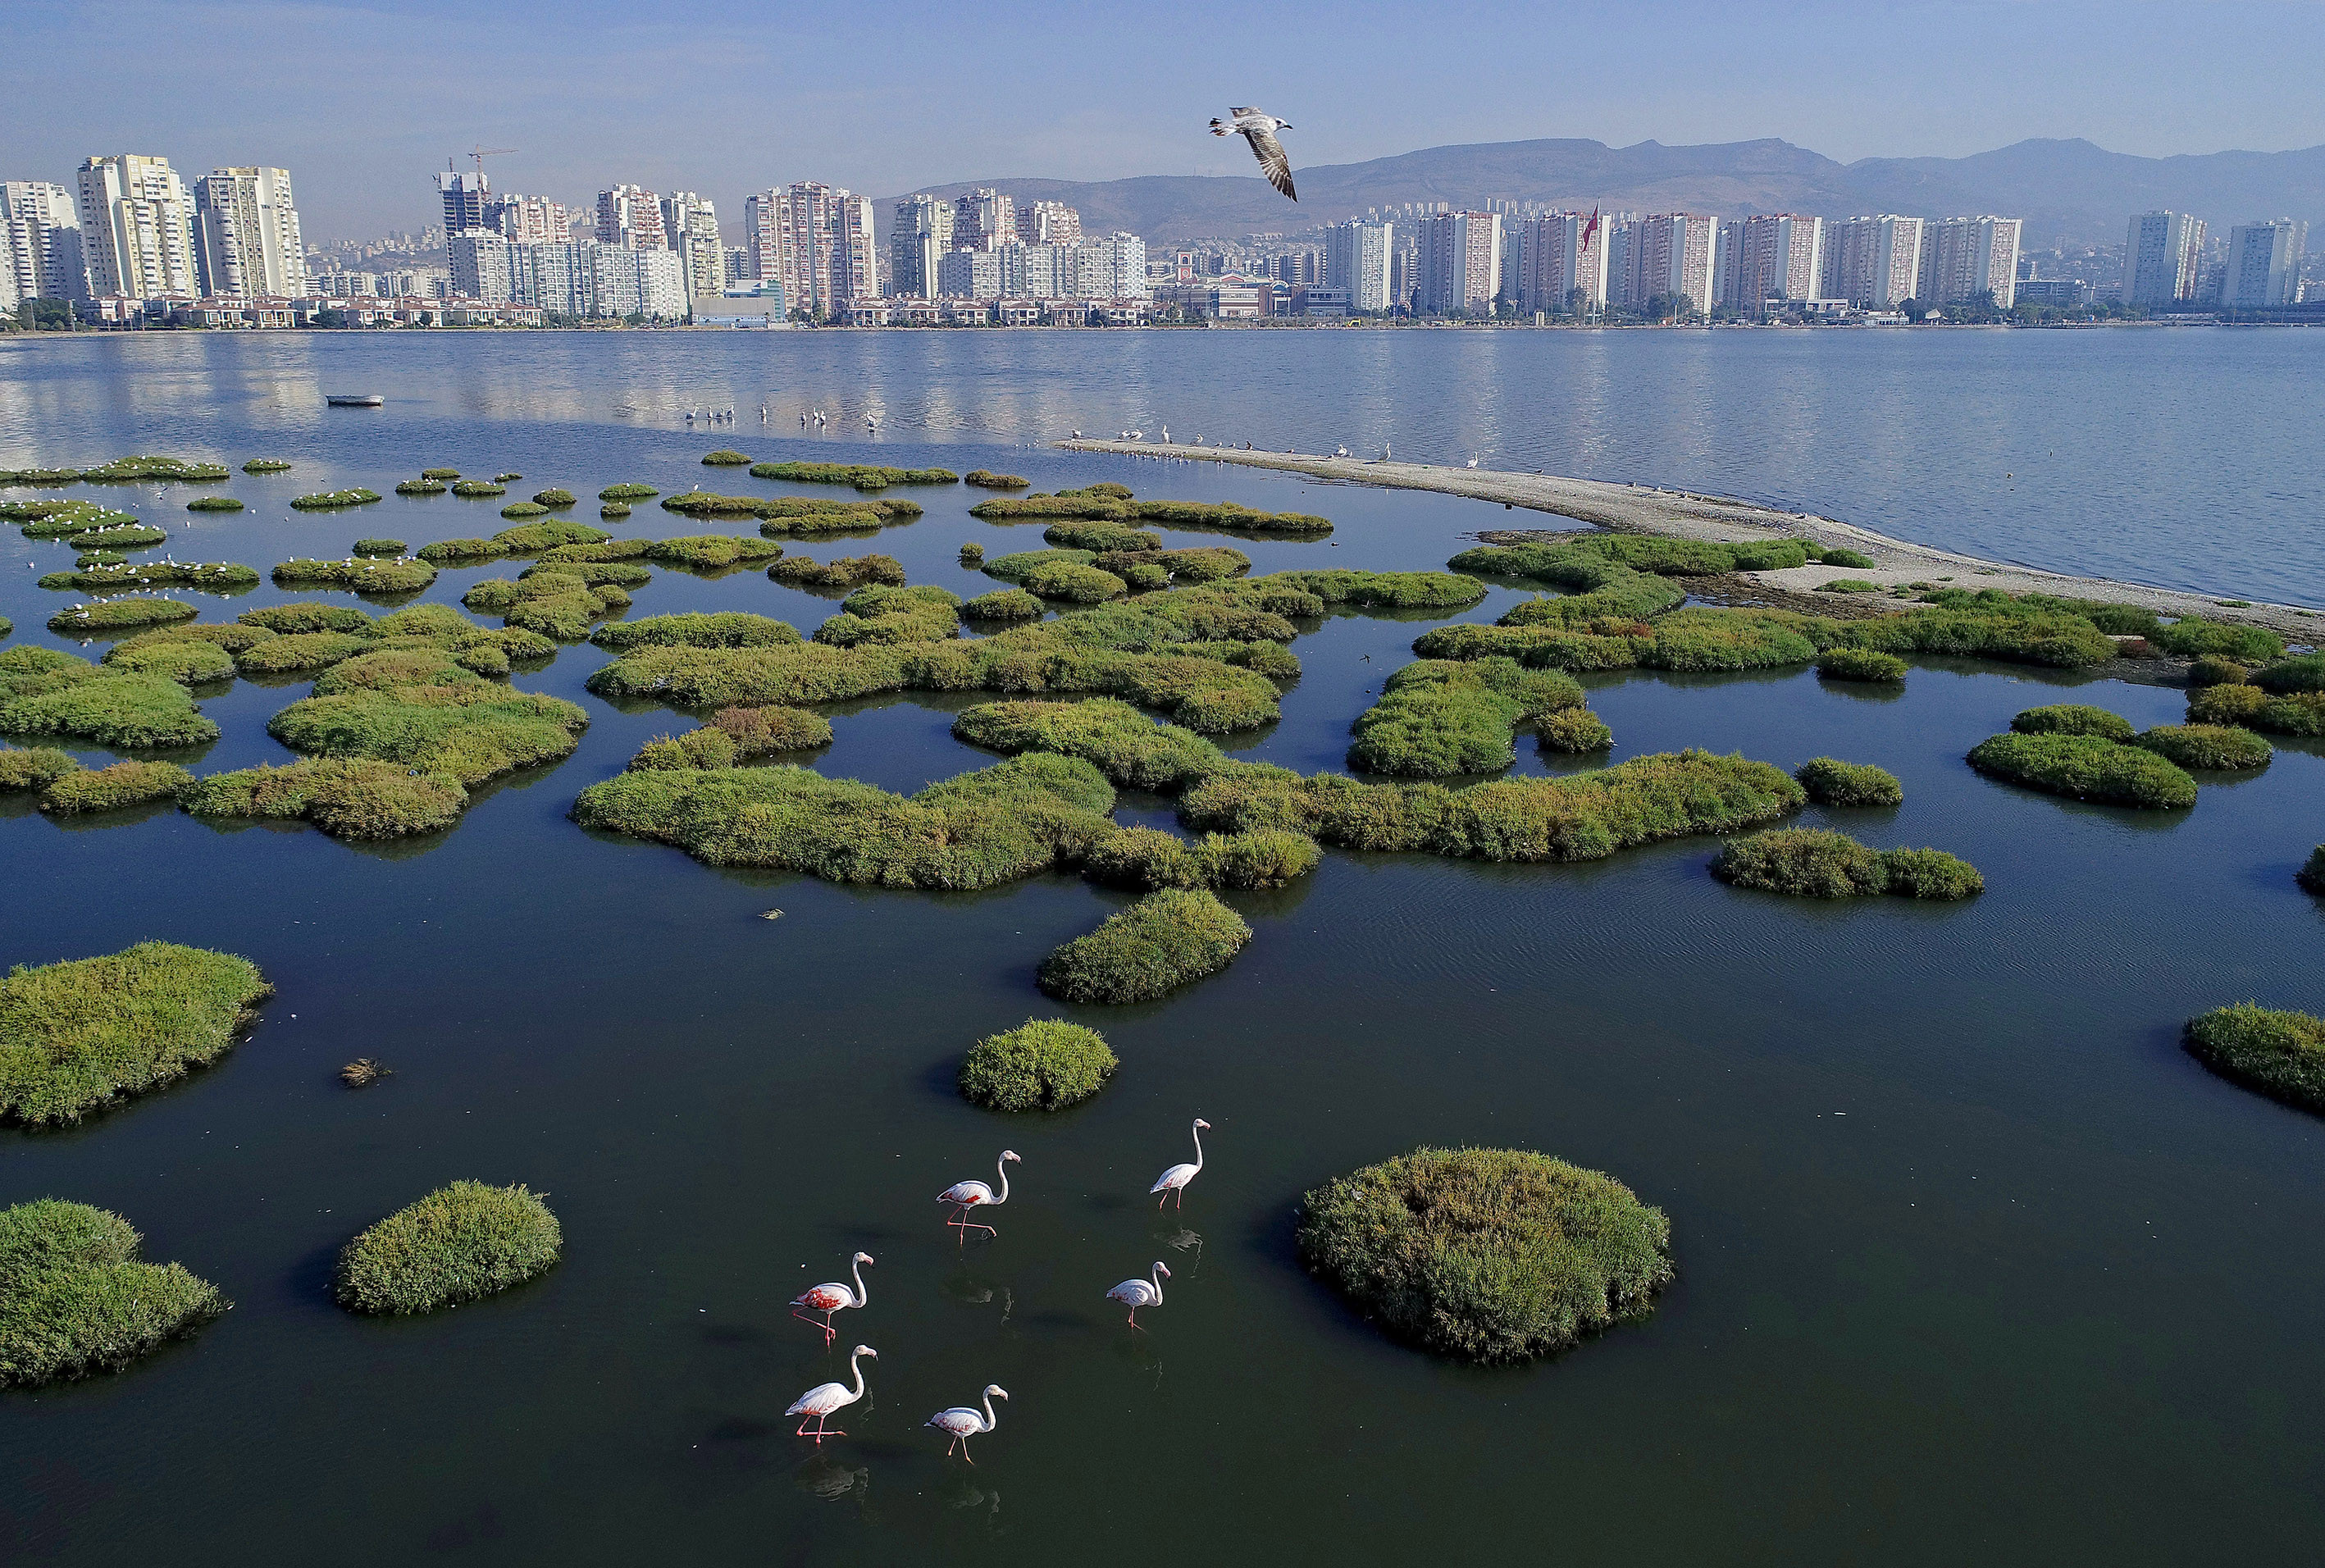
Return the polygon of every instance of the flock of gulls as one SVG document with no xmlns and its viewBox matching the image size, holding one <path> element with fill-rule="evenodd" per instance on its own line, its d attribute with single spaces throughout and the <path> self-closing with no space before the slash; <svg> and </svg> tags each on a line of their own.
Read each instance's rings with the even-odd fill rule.
<svg viewBox="0 0 2325 1568">
<path fill-rule="evenodd" d="M 830 1416 L 864 1397 L 867 1390 L 860 1362 L 866 1358 L 877 1359 L 877 1350 L 859 1342 L 851 1351 L 848 1366 L 852 1384 L 830 1380 L 801 1394 L 783 1414 L 802 1417 L 794 1435 L 813 1438 L 819 1446 L 824 1438 L 848 1435 L 827 1426 Z M 829 1282 L 811 1287 L 792 1302 L 792 1315 L 824 1331 L 828 1350 L 836 1341 L 835 1313 L 865 1307 L 869 1296 L 860 1269 L 876 1260 L 860 1250 L 851 1257 L 850 1281 Z M 946 1222 L 962 1242 L 970 1229 L 998 1236 L 995 1226 L 968 1218 L 975 1211 L 1004 1205 L 1009 1198 L 1009 1164 L 1021 1162 L 1021 1155 L 1005 1148 L 996 1162 L 999 1188 L 977 1178 L 956 1183 L 936 1198 L 954 1211 Z M 934 1414 L 923 1425 L 949 1433 L 948 1459 L 957 1448 L 968 1462 L 968 1438 L 991 1433 L 998 1423 L 991 1401 L 1010 1398 L 1006 1389 L 990 1383 L 982 1391 L 979 1406 L 949 1407 Z M 1163 1303 L 1162 1280 L 1172 1276 L 1166 1265 L 1157 1260 L 1147 1276 L 1126 1279 L 1105 1293 L 1107 1297 L 1128 1307 L 1128 1325 L 1135 1330 L 1135 1311 Z M 1199 1118 L 1191 1124 L 1197 1158 L 1167 1168 L 1149 1190 L 1161 1204 L 1174 1201 L 1182 1208 L 1184 1190 L 1203 1169 L 1204 1156 L 1200 1134 L 1211 1125 Z M 820 1324 L 808 1314 L 823 1313 Z"/>
</svg>

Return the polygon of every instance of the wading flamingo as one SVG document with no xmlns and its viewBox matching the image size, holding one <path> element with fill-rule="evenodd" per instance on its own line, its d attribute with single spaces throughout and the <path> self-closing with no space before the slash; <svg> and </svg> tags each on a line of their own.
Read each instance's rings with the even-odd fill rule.
<svg viewBox="0 0 2325 1568">
<path fill-rule="evenodd" d="M 990 1185 L 979 1180 L 968 1180 L 955 1183 L 938 1195 L 938 1202 L 956 1205 L 956 1214 L 946 1223 L 959 1227 L 963 1240 L 968 1228 L 984 1229 L 996 1237 L 998 1232 L 989 1225 L 967 1221 L 965 1216 L 970 1210 L 986 1206 L 997 1206 L 1006 1202 L 1008 1195 L 1007 1163 L 1021 1162 L 1021 1156 L 1013 1151 L 1004 1150 L 996 1164 L 1001 1184 L 997 1196 Z"/>
<path fill-rule="evenodd" d="M 1135 1327 L 1135 1311 L 1142 1307 L 1159 1306 L 1163 1299 L 1161 1280 L 1172 1275 L 1164 1263 L 1158 1261 L 1153 1265 L 1151 1278 L 1133 1278 L 1123 1281 L 1107 1293 L 1107 1298 L 1125 1304 L 1130 1309 L 1128 1320 L 1130 1326 Z"/>
<path fill-rule="evenodd" d="M 1174 1164 L 1163 1173 L 1150 1190 L 1150 1194 L 1163 1194 L 1166 1199 L 1174 1192 L 1179 1195 L 1180 1206 L 1183 1206 L 1183 1190 L 1203 1168 L 1203 1153 L 1200 1139 L 1200 1131 L 1209 1129 L 1210 1124 L 1200 1118 L 1192 1123 L 1197 1158 L 1195 1162 Z M 1162 1205 L 1163 1200 L 1158 1200 L 1158 1210 Z"/>
<path fill-rule="evenodd" d="M 974 1462 L 966 1446 L 968 1436 L 990 1433 L 998 1423 L 990 1401 L 995 1397 L 1008 1399 L 1007 1391 L 997 1385 L 988 1385 L 983 1391 L 983 1414 L 974 1407 L 951 1407 L 937 1413 L 925 1423 L 926 1426 L 946 1431 L 959 1446 L 965 1461 Z M 949 1443 L 946 1458 L 953 1452 L 953 1444 Z"/>
<path fill-rule="evenodd" d="M 822 1312 L 828 1350 L 837 1335 L 830 1318 L 835 1312 L 866 1306 L 869 1294 L 861 1277 L 859 1266 L 874 1264 L 872 1256 L 859 1251 L 851 1258 L 852 1291 L 846 1282 L 829 1282 L 814 1286 L 792 1303 L 793 1317 L 813 1323 L 813 1320 L 804 1315 L 810 1312 Z"/>
<path fill-rule="evenodd" d="M 802 1394 L 785 1412 L 785 1415 L 815 1416 L 817 1430 L 809 1433 L 804 1418 L 794 1435 L 813 1436 L 819 1444 L 827 1436 L 847 1435 L 844 1432 L 828 1431 L 826 1425 L 829 1415 L 863 1398 L 866 1390 L 858 1361 L 865 1357 L 878 1359 L 876 1350 L 860 1343 L 852 1350 L 849 1367 L 855 1384 L 853 1389 L 837 1381 L 821 1384 Z"/>
</svg>

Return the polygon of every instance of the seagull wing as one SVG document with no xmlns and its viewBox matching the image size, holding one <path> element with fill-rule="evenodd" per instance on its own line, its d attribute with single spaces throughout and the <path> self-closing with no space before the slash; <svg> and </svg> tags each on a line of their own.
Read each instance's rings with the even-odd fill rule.
<svg viewBox="0 0 2325 1568">
<path fill-rule="evenodd" d="M 1265 176 L 1272 186 L 1288 198 L 1297 201 L 1291 168 L 1286 153 L 1271 130 L 1246 127 L 1243 133 L 1255 153 Z"/>
</svg>

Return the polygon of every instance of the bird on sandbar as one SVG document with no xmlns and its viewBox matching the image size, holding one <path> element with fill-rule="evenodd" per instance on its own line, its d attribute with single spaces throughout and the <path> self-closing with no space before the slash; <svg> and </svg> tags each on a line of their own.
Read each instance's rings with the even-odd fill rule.
<svg viewBox="0 0 2325 1568">
<path fill-rule="evenodd" d="M 1220 137 L 1240 133 L 1251 146 L 1265 177 L 1274 188 L 1288 198 L 1297 201 L 1288 155 L 1275 135 L 1276 131 L 1293 128 L 1291 124 L 1254 107 L 1231 107 L 1229 119 L 1212 118 L 1209 125 L 1210 133 Z"/>
</svg>

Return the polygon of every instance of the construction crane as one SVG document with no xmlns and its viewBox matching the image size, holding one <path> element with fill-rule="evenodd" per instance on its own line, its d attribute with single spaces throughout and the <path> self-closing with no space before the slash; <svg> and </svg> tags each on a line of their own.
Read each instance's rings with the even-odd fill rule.
<svg viewBox="0 0 2325 1568">
<path fill-rule="evenodd" d="M 480 144 L 473 148 L 469 155 L 475 162 L 477 172 L 481 178 L 484 172 L 483 162 L 485 156 L 505 153 L 515 153 L 521 150 L 504 148 L 484 148 Z"/>
</svg>

